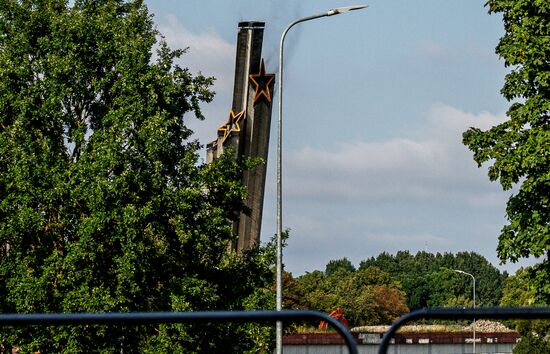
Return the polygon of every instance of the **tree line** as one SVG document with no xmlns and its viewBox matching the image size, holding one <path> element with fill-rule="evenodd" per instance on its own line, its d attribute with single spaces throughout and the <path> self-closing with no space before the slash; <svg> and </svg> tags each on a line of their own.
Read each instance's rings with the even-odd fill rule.
<svg viewBox="0 0 550 354">
<path fill-rule="evenodd" d="M 294 278 L 290 273 L 285 273 L 284 284 L 285 304 L 287 308 L 305 308 L 328 312 L 340 308 L 352 326 L 367 325 L 389 324 L 411 309 L 426 307 L 460 307 L 473 305 L 473 283 L 471 278 L 455 271 L 459 270 L 470 273 L 476 278 L 476 306 L 495 306 L 500 303 L 504 283 L 509 275 L 505 272 L 501 272 L 482 256 L 474 252 L 438 253 L 419 252 L 413 255 L 408 251 L 400 251 L 393 255 L 385 252 L 360 262 L 357 268 L 346 258 L 329 261 L 324 271 L 316 270 Z"/>
<path fill-rule="evenodd" d="M 324 270 L 316 270 L 297 277 L 285 271 L 283 279 L 284 308 L 311 309 L 329 313 L 338 308 L 342 310 L 351 327 L 367 325 L 387 325 L 413 309 L 421 307 L 473 307 L 472 278 L 454 271 L 461 270 L 472 274 L 476 279 L 476 306 L 496 306 L 511 307 L 534 306 L 548 306 L 539 297 L 539 290 L 531 280 L 533 274 L 537 272 L 537 266 L 533 267 L 521 268 L 513 275 L 501 272 L 482 256 L 474 252 L 444 253 L 430 253 L 422 251 L 413 255 L 408 251 L 400 251 L 393 255 L 385 252 L 360 262 L 357 268 L 346 258 L 328 261 Z M 547 335 L 550 331 L 550 320 L 515 320 L 511 319 L 503 322 L 520 333 L 521 339 L 514 349 L 514 354 L 545 353 L 550 351 L 550 342 Z"/>
</svg>

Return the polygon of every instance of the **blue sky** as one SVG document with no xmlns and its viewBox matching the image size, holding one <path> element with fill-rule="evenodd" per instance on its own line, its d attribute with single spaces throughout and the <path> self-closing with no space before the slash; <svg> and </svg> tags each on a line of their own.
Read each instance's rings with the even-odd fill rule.
<svg viewBox="0 0 550 354">
<path fill-rule="evenodd" d="M 292 231 L 283 259 L 287 269 L 296 275 L 324 267 L 329 260 L 346 257 L 356 264 L 383 251 L 394 253 L 399 250 L 439 252 L 476 251 L 497 265 L 496 248 L 499 231 L 505 222 L 505 204 L 510 192 L 503 192 L 497 184 L 488 181 L 485 168 L 478 169 L 469 152 L 461 143 L 461 133 L 470 126 L 488 128 L 504 119 L 508 104 L 499 94 L 507 70 L 493 50 L 503 32 L 500 15 L 487 15 L 483 0 L 371 0 L 368 9 L 300 24 L 289 32 L 285 45 L 284 158 L 284 200 L 283 225 Z M 145 0 L 157 26 L 172 48 L 190 47 L 180 63 L 193 71 L 217 77 L 214 102 L 203 107 L 207 120 L 199 121 L 187 118 L 197 137 L 204 145 L 215 137 L 216 128 L 225 121 L 231 105 L 237 23 L 244 20 L 266 21 L 263 50 L 268 72 L 276 72 L 279 37 L 286 25 L 296 19 L 356 2 L 319 0 Z M 271 143 L 261 240 L 266 241 L 275 233 L 275 146 Z M 522 263 L 498 266 L 513 273 Z M 272 139 L 275 143 L 277 113 L 273 111 Z"/>
</svg>

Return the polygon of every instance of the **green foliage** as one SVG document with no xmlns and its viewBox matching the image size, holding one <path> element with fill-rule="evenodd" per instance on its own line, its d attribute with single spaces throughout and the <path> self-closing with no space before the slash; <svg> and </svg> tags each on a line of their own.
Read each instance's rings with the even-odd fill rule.
<svg viewBox="0 0 550 354">
<path fill-rule="evenodd" d="M 310 309 L 329 313 L 340 308 L 351 326 L 383 324 L 389 324 L 408 311 L 405 302 L 405 295 L 400 289 L 399 283 L 392 280 L 388 274 L 375 267 L 358 270 L 350 269 L 348 261 L 344 260 L 330 261 L 326 266 L 327 272 L 315 271 L 301 276 L 295 279 L 289 274 L 284 277 L 285 289 L 284 293 L 285 307 L 290 308 Z M 331 267 L 338 264 L 344 264 L 344 267 Z"/>
<path fill-rule="evenodd" d="M 0 311 L 22 313 L 45 312 L 182 311 L 271 307 L 271 298 L 259 289 L 272 285 L 273 248 L 257 248 L 242 256 L 227 254 L 228 243 L 234 239 L 229 221 L 235 219 L 243 209 L 246 192 L 240 181 L 245 163 L 235 162 L 228 153 L 210 165 L 198 164 L 198 142 L 191 140 L 191 132 L 184 123 L 191 113 L 202 119 L 199 103 L 211 101 L 213 94 L 209 89 L 213 79 L 191 74 L 173 63 L 184 51 L 171 51 L 164 42 L 157 43 L 158 34 L 142 1 L 104 0 L 76 0 L 72 6 L 64 0 L 2 0 L 0 4 L 0 197 Z M 227 325 L 151 325 L 130 328 L 95 326 L 44 328 L 1 328 L 1 343 L 19 346 L 23 352 L 187 352 L 241 352 L 269 333 L 259 327 Z M 153 46 L 159 48 L 156 56 L 151 55 Z"/>
<path fill-rule="evenodd" d="M 393 255 L 385 252 L 361 262 L 357 271 L 347 258 L 329 261 L 324 272 L 317 270 L 295 278 L 287 272 L 283 277 L 284 308 L 319 310 L 328 313 L 340 307 L 352 326 L 388 324 L 408 312 L 409 308 L 432 307 L 473 307 L 473 279 L 453 271 L 459 269 L 472 274 L 476 277 L 476 306 L 497 306 L 502 296 L 502 286 L 509 275 L 501 273 L 482 256 L 473 252 L 434 254 L 426 252 L 418 252 L 415 256 L 407 251 L 400 251 Z"/>
<path fill-rule="evenodd" d="M 533 256 L 538 257 L 547 256 L 550 249 L 550 128 L 550 15 L 550 2 L 542 0 L 489 0 L 487 4 L 490 13 L 502 13 L 505 32 L 498 45 L 496 51 L 511 70 L 505 77 L 505 83 L 501 91 L 504 97 L 512 103 L 507 113 L 508 120 L 486 131 L 475 128 L 471 128 L 463 134 L 463 141 L 474 153 L 474 159 L 480 166 L 485 163 L 489 163 L 489 177 L 491 181 L 499 181 L 503 189 L 508 190 L 514 186 L 518 187 L 517 191 L 509 198 L 506 211 L 509 222 L 501 229 L 497 251 L 501 260 L 514 262 L 523 257 Z M 543 301 L 549 301 L 550 287 L 549 261 L 547 258 L 541 266 L 534 269 L 537 295 Z"/>
<path fill-rule="evenodd" d="M 328 262 L 325 268 L 325 273 L 328 277 L 329 276 L 334 273 L 341 270 L 349 272 L 351 272 L 355 271 L 355 267 L 353 265 L 348 259 L 344 257 L 344 258 L 336 260 L 332 260 Z"/>
<path fill-rule="evenodd" d="M 536 290 L 530 281 L 532 268 L 520 268 L 515 274 L 506 280 L 503 290 L 503 296 L 500 303 L 501 306 L 511 307 L 532 306 L 545 306 L 544 303 L 537 302 Z M 550 322 L 546 320 L 515 320 L 510 322 L 510 325 L 515 325 L 516 330 L 522 335 L 521 344 L 519 349 L 519 353 L 526 353 L 524 349 L 533 346 L 532 353 L 537 352 L 536 348 L 543 344 L 548 346 L 549 344 L 545 338 L 550 331 Z"/>
<path fill-rule="evenodd" d="M 545 353 L 550 353 L 550 342 L 544 338 L 534 333 L 530 333 L 521 337 L 515 346 L 513 350 L 513 354 L 522 354 Z"/>
<path fill-rule="evenodd" d="M 393 255 L 384 253 L 361 262 L 359 270 L 374 266 L 379 268 L 388 273 L 399 282 L 407 296 L 407 306 L 411 308 L 451 306 L 460 302 L 464 302 L 461 297 L 472 299 L 473 286 L 471 278 L 454 272 L 453 269 L 459 269 L 472 274 L 476 279 L 476 306 L 496 306 L 501 298 L 502 285 L 508 274 L 502 274 L 482 256 L 473 252 L 460 252 L 455 255 L 450 253 L 434 254 L 423 251 L 413 255 L 406 251 L 400 251 Z"/>
<path fill-rule="evenodd" d="M 536 353 L 545 353 L 550 352 L 550 343 L 547 336 L 550 331 L 550 322 L 546 320 L 513 320 L 508 324 L 515 326 L 515 329 L 521 334 L 521 338 L 515 347 L 513 353 L 517 354 Z M 531 278 L 532 268 L 521 268 L 512 276 L 507 279 L 503 290 L 503 296 L 500 305 L 509 307 L 512 306 L 516 307 L 527 306 L 540 306 L 545 304 L 537 302 L 537 293 L 530 280 Z"/>
<path fill-rule="evenodd" d="M 506 279 L 504 284 L 500 306 L 514 307 L 521 306 L 534 306 L 536 303 L 535 293 L 529 284 L 529 268 L 520 268 L 515 275 L 511 276 Z"/>
</svg>

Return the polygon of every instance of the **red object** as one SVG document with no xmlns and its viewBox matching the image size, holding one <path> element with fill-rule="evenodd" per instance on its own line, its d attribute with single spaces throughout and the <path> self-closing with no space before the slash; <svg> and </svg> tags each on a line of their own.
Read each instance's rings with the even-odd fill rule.
<svg viewBox="0 0 550 354">
<path fill-rule="evenodd" d="M 328 316 L 337 320 L 342 323 L 345 327 L 349 328 L 349 323 L 343 314 L 340 308 L 337 308 L 337 309 L 331 312 Z M 319 325 L 319 329 L 328 329 L 328 323 L 325 321 L 321 321 Z"/>
</svg>

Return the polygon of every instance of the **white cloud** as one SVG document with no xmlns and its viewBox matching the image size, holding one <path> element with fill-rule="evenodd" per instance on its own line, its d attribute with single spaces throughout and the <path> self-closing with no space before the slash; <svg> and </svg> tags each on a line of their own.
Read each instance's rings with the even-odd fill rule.
<svg viewBox="0 0 550 354">
<path fill-rule="evenodd" d="M 498 56 L 495 54 L 493 49 L 479 46 L 476 42 L 472 42 L 453 47 L 430 40 L 423 40 L 416 43 L 416 52 L 425 59 L 436 62 L 449 63 L 455 64 L 473 61 L 484 64 L 493 65 L 498 61 Z"/>
<path fill-rule="evenodd" d="M 201 73 L 206 76 L 214 76 L 216 80 L 212 88 L 216 95 L 213 102 L 203 106 L 203 113 L 207 118 L 204 122 L 192 119 L 186 123 L 195 133 L 195 137 L 204 144 L 216 138 L 216 128 L 226 120 L 230 108 L 232 96 L 235 55 L 235 48 L 234 44 L 227 42 L 218 34 L 212 30 L 199 33 L 194 33 L 183 26 L 174 15 L 156 17 L 159 30 L 168 44 L 173 49 L 180 49 L 189 48 L 180 60 L 179 64 L 190 69 L 194 73 Z"/>
<path fill-rule="evenodd" d="M 334 150 L 309 147 L 288 154 L 286 165 L 285 191 L 289 197 L 319 199 L 356 201 L 405 200 L 445 200 L 479 206 L 502 203 L 505 197 L 487 179 L 484 169 L 478 169 L 472 159 L 471 154 L 461 142 L 461 135 L 470 125 L 486 129 L 502 121 L 506 117 L 485 112 L 475 114 L 467 112 L 442 104 L 437 104 L 432 107 L 429 117 L 429 126 L 422 130 L 427 132 L 416 138 L 401 137 L 381 142 L 372 143 L 364 142 L 339 144 Z"/>
<path fill-rule="evenodd" d="M 443 250 L 451 248 L 453 246 L 453 242 L 449 239 L 432 235 L 428 233 L 416 234 L 389 234 L 384 234 L 370 235 L 363 240 L 365 244 L 375 245 L 379 248 L 381 253 L 384 249 L 390 252 L 396 252 L 400 250 L 405 249 L 417 251 L 422 250 L 428 243 L 432 249 Z"/>
<path fill-rule="evenodd" d="M 417 54 L 424 60 L 428 60 L 435 63 L 439 63 L 455 65 L 460 64 L 469 63 L 467 62 L 490 66 L 494 66 L 499 61 L 499 57 L 495 53 L 492 47 L 483 46 L 476 42 L 472 42 L 464 43 L 459 45 L 451 46 L 447 44 L 438 43 L 430 40 L 418 41 L 415 46 Z"/>
<path fill-rule="evenodd" d="M 200 33 L 194 33 L 190 31 L 182 25 L 174 15 L 169 15 L 159 19 L 158 28 L 171 48 L 189 48 L 187 54 L 184 55 L 183 60 L 186 67 L 195 72 L 201 72 L 206 75 L 216 77 L 219 85 L 224 88 L 231 87 L 232 82 L 234 58 L 234 45 L 226 41 L 220 36 L 212 30 Z"/>
<path fill-rule="evenodd" d="M 450 133 L 454 135 L 458 134 L 459 138 L 463 131 L 470 127 L 474 126 L 483 130 L 489 129 L 493 126 L 502 122 L 506 119 L 505 114 L 495 114 L 485 111 L 476 114 L 469 112 L 465 112 L 456 108 L 441 103 L 437 103 L 432 108 L 430 114 L 430 120 L 432 127 L 432 132 Z"/>
</svg>

